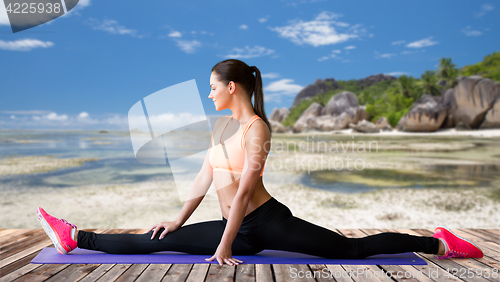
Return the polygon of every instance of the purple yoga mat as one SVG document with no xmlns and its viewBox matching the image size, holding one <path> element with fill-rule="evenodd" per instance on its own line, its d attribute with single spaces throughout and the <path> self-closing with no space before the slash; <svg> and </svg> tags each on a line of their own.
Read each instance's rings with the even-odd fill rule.
<svg viewBox="0 0 500 282">
<path fill-rule="evenodd" d="M 217 261 L 206 262 L 204 258 L 209 258 L 213 255 L 194 255 L 178 252 L 158 252 L 151 254 L 123 255 L 121 254 L 109 254 L 102 252 L 76 248 L 67 255 L 59 254 L 55 248 L 51 247 L 46 247 L 30 262 L 41 264 L 186 264 L 217 263 Z M 363 259 L 330 259 L 298 253 L 284 251 L 270 250 L 265 250 L 254 255 L 232 256 L 241 260 L 246 264 L 337 264 L 360 265 L 427 265 L 425 261 L 412 252 L 396 254 L 382 254 L 376 255 Z"/>
</svg>

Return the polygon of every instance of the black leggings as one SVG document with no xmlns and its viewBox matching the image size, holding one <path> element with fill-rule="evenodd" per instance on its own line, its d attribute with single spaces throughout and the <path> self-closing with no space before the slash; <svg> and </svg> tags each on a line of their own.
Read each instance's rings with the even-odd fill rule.
<svg viewBox="0 0 500 282">
<path fill-rule="evenodd" d="M 248 255 L 257 253 L 265 249 L 280 250 L 302 253 L 329 258 L 358 259 L 377 254 L 389 254 L 407 252 L 421 252 L 429 254 L 438 254 L 439 239 L 429 237 L 390 232 L 381 233 L 360 238 L 351 238 L 345 237 L 333 231 L 295 217 L 287 207 L 272 197 L 245 217 L 232 245 L 232 255 Z M 161 251 L 177 251 L 193 254 L 214 255 L 223 235 L 227 220 L 223 217 L 222 220 L 206 221 L 183 226 L 176 230 L 167 234 L 162 240 L 157 239 L 163 230 L 159 231 L 152 241 L 152 231 L 146 234 L 97 234 L 92 232 L 78 231 L 78 248 L 102 251 L 114 254 L 143 254 Z"/>
</svg>

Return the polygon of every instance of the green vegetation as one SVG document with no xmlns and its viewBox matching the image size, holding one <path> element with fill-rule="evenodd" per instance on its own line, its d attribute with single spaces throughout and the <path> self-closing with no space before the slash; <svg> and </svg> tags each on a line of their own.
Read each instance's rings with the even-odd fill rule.
<svg viewBox="0 0 500 282">
<path fill-rule="evenodd" d="M 436 70 L 427 70 L 417 78 L 410 76 L 403 75 L 392 81 L 383 81 L 371 86 L 362 89 L 357 80 L 337 81 L 341 88 L 333 91 L 329 91 L 301 101 L 295 108 L 293 108 L 287 118 L 282 122 L 284 126 L 293 126 L 300 116 L 311 104 L 315 102 L 325 106 L 332 97 L 337 94 L 344 91 L 350 91 L 356 95 L 360 105 L 366 106 L 366 112 L 371 121 L 374 122 L 381 117 L 386 117 L 391 125 L 395 127 L 399 121 L 409 110 L 412 106 L 414 101 L 420 99 L 422 95 L 427 94 L 434 96 L 441 96 L 441 91 L 445 91 L 456 86 L 460 75 L 464 76 L 479 75 L 500 82 L 500 52 L 496 52 L 491 55 L 487 55 L 482 62 L 473 65 L 465 66 L 459 70 L 453 62 L 451 58 L 441 58 L 439 61 L 439 68 Z M 331 82 L 326 84 L 331 86 Z"/>
<path fill-rule="evenodd" d="M 500 51 L 498 52 L 494 52 L 493 54 L 485 56 L 482 62 L 476 63 L 478 64 L 465 66 L 461 69 L 461 74 L 465 76 L 477 75 L 481 75 L 482 77 L 489 78 L 496 81 L 500 82 Z"/>
</svg>

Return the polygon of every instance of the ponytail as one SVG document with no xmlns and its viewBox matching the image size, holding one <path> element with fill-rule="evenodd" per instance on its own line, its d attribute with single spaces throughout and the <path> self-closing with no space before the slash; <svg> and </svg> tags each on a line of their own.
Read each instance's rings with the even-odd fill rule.
<svg viewBox="0 0 500 282">
<path fill-rule="evenodd" d="M 253 108 L 257 115 L 266 123 L 269 128 L 269 129 L 272 134 L 272 129 L 265 113 L 264 106 L 264 101 L 262 85 L 262 79 L 260 71 L 256 66 L 252 66 L 250 67 L 253 73 L 254 71 L 255 73 L 255 77 L 254 98 L 254 103 Z"/>
<path fill-rule="evenodd" d="M 269 121 L 265 113 L 264 106 L 264 101 L 262 85 L 262 79 L 260 71 L 257 67 L 248 65 L 242 61 L 235 59 L 228 59 L 218 63 L 212 68 L 212 72 L 215 72 L 218 76 L 220 81 L 224 82 L 227 85 L 230 81 L 234 81 L 236 83 L 240 83 L 248 94 L 251 101 L 253 94 L 254 96 L 254 103 L 253 108 L 255 112 L 267 125 L 272 134 L 272 129 Z M 253 74 L 255 71 L 255 77 Z"/>
</svg>

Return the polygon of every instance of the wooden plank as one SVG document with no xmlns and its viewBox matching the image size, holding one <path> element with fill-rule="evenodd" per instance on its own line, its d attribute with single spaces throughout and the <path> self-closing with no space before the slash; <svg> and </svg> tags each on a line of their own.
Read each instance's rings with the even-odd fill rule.
<svg viewBox="0 0 500 282">
<path fill-rule="evenodd" d="M 39 264 L 28 264 L 24 266 L 16 269 L 8 273 L 4 273 L 1 269 L 0 271 L 1 279 L 0 277 L 0 282 L 4 282 L 11 281 L 18 278 L 31 271 L 43 265 Z"/>
<path fill-rule="evenodd" d="M 483 239 L 483 240 L 492 242 L 498 244 L 500 241 L 500 237 L 495 235 L 491 235 L 488 233 L 484 234 L 475 230 L 469 229 L 459 229 L 464 232 L 475 236 Z M 451 231 L 455 232 L 454 230 Z"/>
<path fill-rule="evenodd" d="M 484 229 L 474 229 L 473 231 L 492 237 L 495 241 L 496 239 L 496 243 L 499 243 L 500 241 L 500 235 L 498 234 L 493 233 L 488 231 Z"/>
<path fill-rule="evenodd" d="M 234 275 L 236 267 L 235 265 L 231 266 L 226 264 L 223 264 L 222 266 L 217 263 L 211 263 L 206 277 L 206 282 L 212 282 L 225 281 L 232 282 L 234 279 Z"/>
<path fill-rule="evenodd" d="M 236 281 L 242 281 L 247 282 L 256 281 L 255 272 L 255 265 L 253 264 L 248 264 L 242 263 L 244 264 L 238 264 L 236 267 L 236 272 L 235 277 Z"/>
<path fill-rule="evenodd" d="M 500 235 L 500 229 L 483 229 L 486 231 L 492 233 L 496 235 Z"/>
<path fill-rule="evenodd" d="M 114 264 L 102 264 L 93 271 L 87 275 L 81 280 L 78 282 L 91 282 L 96 281 L 101 277 L 104 275 L 116 265 Z"/>
<path fill-rule="evenodd" d="M 81 279 L 97 268 L 100 264 L 71 264 L 71 265 L 63 269 L 63 270 L 44 281 L 77 281 Z"/>
<path fill-rule="evenodd" d="M 34 229 L 27 232 L 22 232 L 22 233 L 15 236 L 9 236 L 2 244 L 1 251 L 0 249 L 0 254 L 2 254 L 12 249 L 17 246 L 18 246 L 18 244 L 24 241 L 25 242 L 33 237 L 45 235 L 44 230 Z"/>
<path fill-rule="evenodd" d="M 4 246 L 4 242 L 14 236 L 17 236 L 23 233 L 31 231 L 33 229 L 9 229 L 4 232 L 5 233 L 0 235 L 0 247 L 2 247 Z"/>
<path fill-rule="evenodd" d="M 388 278 L 383 275 L 378 275 L 372 271 L 373 268 L 370 268 L 366 265 L 342 265 L 342 266 L 349 275 L 357 282 L 361 282 L 382 281 L 387 281 L 386 279 L 392 280 Z"/>
<path fill-rule="evenodd" d="M 139 282 L 146 282 L 161 281 L 163 277 L 172 265 L 173 264 L 150 264 L 141 274 L 136 281 Z"/>
<path fill-rule="evenodd" d="M 323 264 L 310 264 L 308 265 L 313 274 L 313 276 L 316 280 L 317 281 L 323 282 L 324 281 L 335 281 L 328 268 Z"/>
<path fill-rule="evenodd" d="M 210 264 L 209 264 L 203 263 L 205 264 L 194 264 L 189 273 L 187 277 L 186 282 L 193 282 L 204 281 L 208 272 L 208 270 L 210 266 Z"/>
<path fill-rule="evenodd" d="M 24 238 L 19 238 L 19 240 L 10 244 L 0 252 L 0 260 L 2 260 L 23 250 L 24 249 L 28 248 L 42 241 L 49 239 L 49 237 L 47 237 L 45 233 L 38 233 L 34 234 L 31 234 L 31 236 Z"/>
<path fill-rule="evenodd" d="M 150 264 L 134 264 L 124 272 L 115 282 L 128 282 L 135 281 L 141 274 L 149 265 Z"/>
<path fill-rule="evenodd" d="M 0 269 L 0 277 L 2 277 L 25 266 L 30 264 L 31 260 L 41 251 L 39 250 L 23 258 L 12 263 L 1 268 Z M 40 266 L 40 264 L 37 265 Z"/>
<path fill-rule="evenodd" d="M 49 278 L 55 274 L 61 271 L 65 268 L 69 266 L 71 264 L 45 264 L 24 275 L 17 279 L 16 282 L 26 281 L 30 282 L 34 282 L 43 281 Z"/>
<path fill-rule="evenodd" d="M 123 274 L 127 269 L 131 267 L 132 264 L 113 264 L 112 267 L 96 280 L 97 281 L 113 281 L 115 280 Z"/>
<path fill-rule="evenodd" d="M 270 264 L 255 264 L 255 271 L 256 281 L 258 282 L 262 282 L 273 281 L 273 278 L 271 266 Z"/>
<path fill-rule="evenodd" d="M 338 282 L 350 282 L 354 281 L 352 278 L 341 265 L 334 265 L 326 264 L 326 266 L 329 270 L 334 279 Z"/>
<path fill-rule="evenodd" d="M 51 240 L 47 237 L 47 239 L 31 247 L 19 252 L 18 253 L 11 256 L 0 261 L 0 268 L 5 266 L 26 256 L 45 247 L 52 245 L 52 244 Z"/>
<path fill-rule="evenodd" d="M 168 270 L 166 274 L 161 281 L 181 282 L 185 281 L 193 265 L 194 264 L 172 264 L 172 265 Z"/>
<path fill-rule="evenodd" d="M 272 267 L 273 267 L 274 275 L 276 281 L 316 281 L 312 276 L 313 274 L 310 269 L 307 265 L 291 264 L 273 264 Z"/>
</svg>

